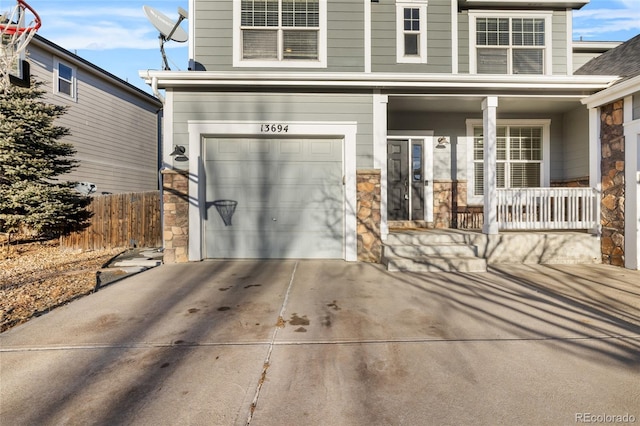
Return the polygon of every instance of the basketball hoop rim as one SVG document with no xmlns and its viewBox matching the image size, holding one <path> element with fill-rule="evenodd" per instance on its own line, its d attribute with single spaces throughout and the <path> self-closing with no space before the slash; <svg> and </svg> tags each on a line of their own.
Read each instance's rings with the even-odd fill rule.
<svg viewBox="0 0 640 426">
<path fill-rule="evenodd" d="M 39 15 L 29 4 L 22 0 L 17 0 L 18 7 L 28 10 L 33 14 L 34 18 L 34 25 L 26 27 L 19 27 L 14 24 L 0 24 L 0 32 L 5 33 L 3 34 L 13 35 L 17 33 L 21 35 L 27 33 L 36 31 L 40 28 L 42 23 Z"/>
</svg>

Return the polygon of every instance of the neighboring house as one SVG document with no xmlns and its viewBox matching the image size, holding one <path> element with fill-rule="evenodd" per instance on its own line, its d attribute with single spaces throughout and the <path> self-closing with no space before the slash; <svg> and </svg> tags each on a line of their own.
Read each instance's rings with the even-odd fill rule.
<svg viewBox="0 0 640 426">
<path fill-rule="evenodd" d="M 592 41 L 573 41 L 573 70 L 574 72 L 591 60 L 612 49 L 622 44 L 622 42 Z"/>
<path fill-rule="evenodd" d="M 591 116 L 591 150 L 599 153 L 600 165 L 598 172 L 602 195 L 602 246 L 604 260 L 633 269 L 640 269 L 640 75 L 640 34 L 620 46 L 597 57 L 575 72 L 579 75 L 594 75 L 612 73 L 620 76 L 619 80 L 612 86 L 581 101 L 589 108 Z"/>
<path fill-rule="evenodd" d="M 589 133 L 589 113 L 581 100 L 610 86 L 617 75 L 573 75 L 574 60 L 581 60 L 572 43 L 572 11 L 583 7 L 589 0 L 339 0 L 190 0 L 190 71 L 140 71 L 153 89 L 165 89 L 163 155 L 165 187 L 172 191 L 165 205 L 165 261 L 200 260 L 206 258 L 323 258 L 380 260 L 379 245 L 394 227 L 468 228 L 479 220 L 483 235 L 495 236 L 504 230 L 573 229 L 598 233 L 597 208 L 598 169 Z M 169 155 L 177 147 L 184 147 L 187 158 L 179 158 Z M 230 224 L 222 218 L 236 204 Z"/>
<path fill-rule="evenodd" d="M 57 120 L 55 124 L 70 128 L 71 134 L 62 140 L 73 144 L 77 152 L 75 157 L 80 163 L 76 170 L 63 177 L 67 180 L 95 184 L 96 194 L 150 191 L 158 189 L 158 170 L 159 120 L 162 104 L 154 97 L 42 37 L 35 35 L 28 47 L 31 76 L 45 84 L 41 88 L 46 92 L 44 101 L 69 107 L 65 115 Z"/>
</svg>

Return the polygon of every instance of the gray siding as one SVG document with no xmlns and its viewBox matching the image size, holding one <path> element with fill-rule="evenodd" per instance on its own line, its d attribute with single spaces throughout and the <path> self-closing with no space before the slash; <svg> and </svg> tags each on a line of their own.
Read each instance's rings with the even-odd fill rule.
<svg viewBox="0 0 640 426">
<path fill-rule="evenodd" d="M 469 64 L 469 52 L 470 46 L 469 23 L 469 17 L 468 13 L 464 12 L 458 15 L 458 63 L 459 73 L 470 73 Z"/>
<path fill-rule="evenodd" d="M 377 72 L 441 73 L 451 73 L 451 8 L 449 0 L 430 0 L 427 7 L 427 64 L 397 64 L 396 39 L 397 34 L 396 21 L 396 7 L 395 2 L 388 2 L 372 3 L 372 71 Z"/>
<path fill-rule="evenodd" d="M 601 55 L 601 53 L 585 52 L 574 52 L 572 56 L 573 64 L 573 70 L 574 72 L 591 60 Z"/>
<path fill-rule="evenodd" d="M 364 72 L 364 6 L 362 0 L 347 0 L 339 1 L 329 0 L 327 7 L 327 71 L 336 72 Z M 196 12 L 192 15 L 196 18 L 195 29 L 195 53 L 196 69 L 212 71 L 227 71 L 233 69 L 233 5 L 232 1 L 208 0 L 201 0 L 196 2 Z M 298 70 L 314 72 L 318 68 L 303 68 Z M 242 67 L 242 70 L 253 70 L 262 68 Z M 297 68 L 285 67 L 286 71 Z"/>
<path fill-rule="evenodd" d="M 552 72 L 554 74 L 567 74 L 567 51 L 569 40 L 567 40 L 567 13 L 564 11 L 554 11 L 552 19 L 552 65 L 553 63 Z"/>
<path fill-rule="evenodd" d="M 195 19 L 195 35 L 193 40 L 195 53 L 196 69 L 213 71 L 228 70 L 232 68 L 232 60 L 233 14 L 231 1 L 204 1 L 200 0 L 195 3 L 195 11 L 190 13 Z"/>
<path fill-rule="evenodd" d="M 285 122 L 300 121 L 307 122 L 354 121 L 358 123 L 356 152 L 358 168 L 373 168 L 373 149 L 372 140 L 373 127 L 372 120 L 373 108 L 371 95 L 363 94 L 319 94 L 297 93 L 229 93 L 181 92 L 174 95 L 174 144 L 188 145 L 188 120 L 219 120 Z"/>
<path fill-rule="evenodd" d="M 562 140 L 564 160 L 561 165 L 563 174 L 560 178 L 565 180 L 585 177 L 589 176 L 589 114 L 587 109 L 583 106 L 564 114 L 563 121 L 563 140 Z"/>
<path fill-rule="evenodd" d="M 158 189 L 158 106 L 115 85 L 107 78 L 102 78 L 81 65 L 64 58 L 59 58 L 62 62 L 75 68 L 77 80 L 77 100 L 53 92 L 53 77 L 54 55 L 32 43 L 29 49 L 32 75 L 38 80 L 44 82 L 45 102 L 69 106 L 67 113 L 56 122 L 57 125 L 68 127 L 72 134 L 62 140 L 72 144 L 77 151 L 75 158 L 80 161 L 79 168 L 63 178 L 72 181 L 87 181 L 97 184 L 97 193 L 106 192 L 112 193 L 145 191 Z"/>
<path fill-rule="evenodd" d="M 364 72 L 364 7 L 363 2 L 358 0 L 334 1 L 328 0 L 328 20 L 327 41 L 328 70 L 334 72 Z"/>
</svg>

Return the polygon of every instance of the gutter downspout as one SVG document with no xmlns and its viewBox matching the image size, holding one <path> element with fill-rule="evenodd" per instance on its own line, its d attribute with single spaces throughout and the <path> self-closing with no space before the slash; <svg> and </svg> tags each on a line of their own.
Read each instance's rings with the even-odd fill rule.
<svg viewBox="0 0 640 426">
<path fill-rule="evenodd" d="M 158 78 L 159 77 L 155 76 L 151 79 L 151 86 L 153 94 L 163 103 L 164 106 L 165 101 L 164 97 L 161 95 L 158 89 Z"/>
</svg>

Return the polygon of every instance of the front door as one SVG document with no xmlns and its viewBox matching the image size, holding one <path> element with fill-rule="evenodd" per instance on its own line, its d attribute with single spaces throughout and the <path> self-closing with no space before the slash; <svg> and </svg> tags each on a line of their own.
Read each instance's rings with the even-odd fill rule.
<svg viewBox="0 0 640 426">
<path fill-rule="evenodd" d="M 424 187 L 426 182 L 424 175 L 424 144 L 422 139 L 401 139 L 397 140 L 388 140 L 387 147 L 388 156 L 387 171 L 387 194 L 388 220 L 424 220 Z"/>
</svg>

